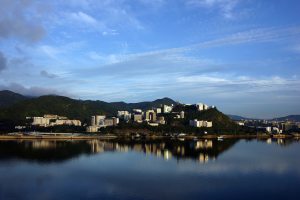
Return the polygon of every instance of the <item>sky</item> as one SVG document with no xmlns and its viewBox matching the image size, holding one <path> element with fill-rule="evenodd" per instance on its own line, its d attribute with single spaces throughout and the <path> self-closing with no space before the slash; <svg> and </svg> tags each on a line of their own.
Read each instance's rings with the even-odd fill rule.
<svg viewBox="0 0 300 200">
<path fill-rule="evenodd" d="M 153 100 L 159 98 L 168 97 L 183 103 L 194 103 L 201 102 L 218 107 L 222 112 L 250 117 L 268 118 L 300 113 L 300 1 L 296 0 L 94 0 L 39 0 L 0 0 L 0 90 L 6 89 L 26 95 L 35 96 L 50 94 L 62 95 L 77 99 L 90 99 L 94 100 L 136 102 Z"/>
</svg>

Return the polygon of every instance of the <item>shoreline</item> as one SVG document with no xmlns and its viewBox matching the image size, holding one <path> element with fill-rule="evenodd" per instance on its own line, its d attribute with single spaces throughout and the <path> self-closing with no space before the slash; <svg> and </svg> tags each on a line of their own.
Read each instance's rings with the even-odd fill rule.
<svg viewBox="0 0 300 200">
<path fill-rule="evenodd" d="M 35 140 L 33 139 L 42 140 L 52 140 L 50 139 L 59 140 L 83 140 L 100 139 L 98 140 L 105 139 L 130 138 L 134 138 L 133 137 L 125 135 L 116 135 L 110 134 L 108 135 L 69 135 L 71 136 L 65 135 L 0 135 L 0 140 Z M 244 135 L 246 134 L 238 135 L 225 135 L 219 134 L 221 135 L 200 135 L 202 136 L 189 135 L 177 137 L 164 136 L 160 135 L 150 135 L 142 138 L 145 139 L 166 139 L 170 138 L 185 139 L 220 139 L 218 138 L 225 139 L 266 139 L 270 138 L 279 139 L 295 139 L 300 138 L 300 134 L 288 135 L 281 134 L 279 135 L 266 135 L 268 134 L 260 135 Z"/>
</svg>

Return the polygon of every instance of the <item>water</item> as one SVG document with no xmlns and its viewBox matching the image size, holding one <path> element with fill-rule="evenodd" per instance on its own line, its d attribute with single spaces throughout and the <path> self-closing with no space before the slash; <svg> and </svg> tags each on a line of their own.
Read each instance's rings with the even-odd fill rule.
<svg viewBox="0 0 300 200">
<path fill-rule="evenodd" d="M 0 141 L 0 199 L 65 199 L 199 199 L 299 199 L 300 192 L 299 188 L 300 184 L 300 143 L 295 140 L 269 140 L 265 141 L 249 140 L 227 140 L 221 141 L 213 140 L 191 141 L 166 140 L 144 141 L 100 141 L 96 140 L 84 141 Z"/>
</svg>

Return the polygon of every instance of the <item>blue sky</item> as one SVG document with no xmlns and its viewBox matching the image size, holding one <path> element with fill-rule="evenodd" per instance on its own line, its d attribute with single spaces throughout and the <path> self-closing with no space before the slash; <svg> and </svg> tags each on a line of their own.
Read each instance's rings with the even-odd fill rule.
<svg viewBox="0 0 300 200">
<path fill-rule="evenodd" d="M 62 1 L 0 0 L 0 89 L 7 89 L 27 95 L 59 94 L 78 99 L 97 99 L 107 101 L 118 101 L 135 102 L 167 97 L 186 103 L 204 102 L 211 105 L 216 105 L 222 112 L 252 117 L 271 117 L 300 113 L 300 2 L 296 0 L 129 0 L 78 0 Z"/>
</svg>

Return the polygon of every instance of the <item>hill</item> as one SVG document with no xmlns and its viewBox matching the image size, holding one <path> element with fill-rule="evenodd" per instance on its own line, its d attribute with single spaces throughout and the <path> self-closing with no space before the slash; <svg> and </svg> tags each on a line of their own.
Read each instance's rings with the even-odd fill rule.
<svg viewBox="0 0 300 200">
<path fill-rule="evenodd" d="M 175 104 L 176 102 L 171 99 L 167 98 L 159 99 L 154 101 L 135 103 L 116 102 L 110 103 L 102 101 L 81 100 L 77 100 L 62 96 L 47 95 L 39 97 L 24 100 L 13 104 L 4 108 L 0 108 L 0 120 L 24 120 L 28 116 L 42 116 L 45 114 L 55 114 L 65 116 L 71 119 L 79 119 L 83 121 L 86 121 L 90 119 L 90 116 L 98 114 L 112 115 L 116 115 L 118 110 L 126 110 L 130 111 L 134 108 L 148 109 L 157 106 L 161 104 Z"/>
<path fill-rule="evenodd" d="M 177 103 L 175 101 L 169 98 L 165 97 L 165 98 L 154 100 L 156 101 L 151 101 L 135 103 L 116 102 L 109 103 L 116 109 L 119 110 L 125 110 L 130 111 L 135 108 L 144 110 L 146 109 L 150 109 L 154 107 L 158 107 L 163 104 L 168 105 L 174 104 L 175 106 Z"/>
<path fill-rule="evenodd" d="M 233 115 L 227 114 L 227 116 L 231 119 L 236 121 L 245 120 L 249 120 L 250 118 L 245 117 L 237 115 Z"/>
<path fill-rule="evenodd" d="M 22 95 L 8 90 L 2 90 L 4 91 L 0 91 L 0 107 L 5 107 L 10 106 L 18 102 L 28 99 L 28 97 Z"/>
<path fill-rule="evenodd" d="M 300 115 L 288 115 L 288 116 L 276 118 L 275 118 L 271 120 L 282 121 L 291 121 L 300 122 Z"/>
<path fill-rule="evenodd" d="M 196 106 L 193 105 L 189 106 L 177 105 L 173 110 L 177 112 L 183 110 L 185 113 L 185 125 L 188 125 L 190 119 L 191 120 L 196 119 L 200 120 L 211 121 L 213 122 L 213 128 L 215 132 L 219 131 L 223 131 L 230 130 L 230 131 L 235 130 L 239 130 L 240 128 L 235 122 L 226 115 L 218 110 L 217 108 L 213 108 L 199 112 L 196 107 Z"/>
</svg>

